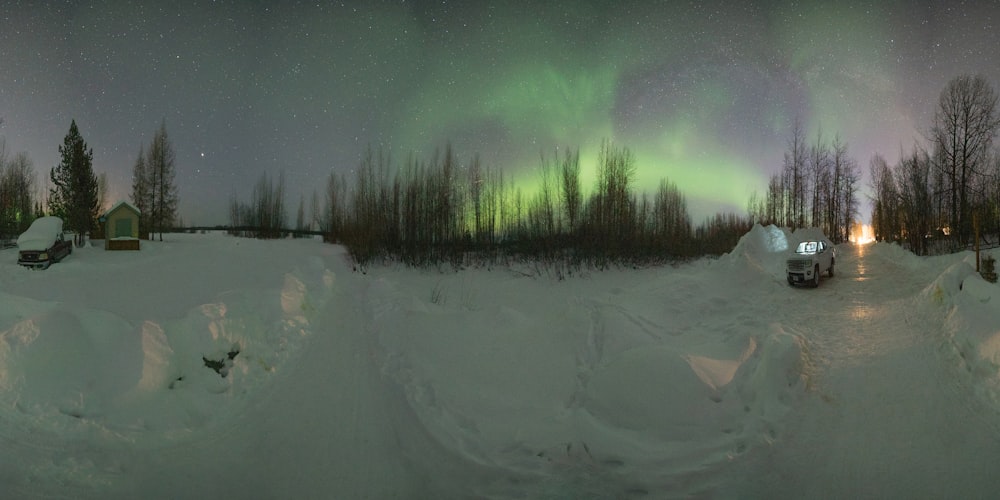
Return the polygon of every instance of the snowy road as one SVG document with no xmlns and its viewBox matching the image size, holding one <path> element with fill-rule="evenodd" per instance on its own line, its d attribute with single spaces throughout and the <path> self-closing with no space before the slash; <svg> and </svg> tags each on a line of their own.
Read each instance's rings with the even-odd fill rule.
<svg viewBox="0 0 1000 500">
<path fill-rule="evenodd" d="M 811 381 L 817 396 L 804 399 L 789 417 L 789 423 L 773 447 L 761 448 L 733 467 L 721 496 L 765 498 L 994 498 L 1000 486 L 996 465 L 1000 460 L 1000 431 L 995 410 L 983 406 L 958 379 L 957 369 L 946 361 L 940 346 L 944 310 L 916 306 L 908 300 L 918 294 L 940 270 L 913 272 L 881 254 L 866 255 L 864 247 L 842 247 L 835 279 L 825 279 L 818 290 L 795 290 L 804 309 L 799 311 L 809 322 L 795 326 L 807 339 L 816 368 Z M 786 325 L 796 325 L 795 316 L 782 311 Z"/>
</svg>

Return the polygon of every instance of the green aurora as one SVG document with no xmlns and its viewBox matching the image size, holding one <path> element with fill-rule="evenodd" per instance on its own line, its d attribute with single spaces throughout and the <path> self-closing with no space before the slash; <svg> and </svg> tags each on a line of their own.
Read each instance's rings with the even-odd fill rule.
<svg viewBox="0 0 1000 500">
<path fill-rule="evenodd" d="M 718 211 L 743 211 L 749 194 L 766 189 L 768 178 L 779 170 L 796 120 L 802 124 L 810 142 L 841 137 L 863 172 L 876 152 L 894 163 L 902 150 L 924 143 L 938 95 L 948 80 L 962 73 L 981 74 L 1000 87 L 995 3 L 830 1 L 664 2 L 631 1 L 505 2 L 212 3 L 174 6 L 155 2 L 111 2 L 100 10 L 87 5 L 24 5 L 0 15 L 0 132 L 10 152 L 27 151 L 40 172 L 57 163 L 57 146 L 72 118 L 95 151 L 95 170 L 107 172 L 112 196 L 127 197 L 135 154 L 163 119 L 176 146 L 182 216 L 208 225 L 225 221 L 227 196 L 249 192 L 259 173 L 285 171 L 289 194 L 310 197 L 332 171 L 350 176 L 368 146 L 388 150 L 398 167 L 411 154 L 428 161 L 448 143 L 464 165 L 477 153 L 484 166 L 501 169 L 528 192 L 538 183 L 539 165 L 567 148 L 580 151 L 582 183 L 592 185 L 597 152 L 604 139 L 631 150 L 637 159 L 636 189 L 652 191 L 664 177 L 681 187 L 696 222 Z"/>
</svg>

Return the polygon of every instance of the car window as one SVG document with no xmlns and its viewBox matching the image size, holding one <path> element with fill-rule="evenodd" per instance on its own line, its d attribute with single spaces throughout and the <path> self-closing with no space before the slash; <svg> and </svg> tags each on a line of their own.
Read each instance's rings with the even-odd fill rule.
<svg viewBox="0 0 1000 500">
<path fill-rule="evenodd" d="M 820 241 L 805 241 L 799 243 L 796 248 L 796 253 L 803 254 L 810 254 L 821 253 L 825 251 L 828 247 L 824 242 Z"/>
</svg>

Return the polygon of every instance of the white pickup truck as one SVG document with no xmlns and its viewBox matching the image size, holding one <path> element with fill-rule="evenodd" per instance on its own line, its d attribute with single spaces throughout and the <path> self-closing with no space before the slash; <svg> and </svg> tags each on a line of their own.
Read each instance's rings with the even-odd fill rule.
<svg viewBox="0 0 1000 500">
<path fill-rule="evenodd" d="M 831 278 L 834 274 L 835 256 L 835 248 L 829 240 L 821 239 L 800 242 L 793 253 L 789 257 L 786 262 L 786 274 L 789 285 L 806 284 L 818 288 L 821 272 L 827 272 Z"/>
</svg>

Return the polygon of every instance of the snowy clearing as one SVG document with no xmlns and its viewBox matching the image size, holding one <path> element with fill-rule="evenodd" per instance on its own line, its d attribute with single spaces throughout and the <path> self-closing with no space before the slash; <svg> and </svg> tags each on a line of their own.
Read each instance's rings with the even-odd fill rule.
<svg viewBox="0 0 1000 500">
<path fill-rule="evenodd" d="M 15 249 L 0 251 L 0 480 L 5 498 L 168 498 L 234 496 L 238 498 L 638 498 L 709 497 L 984 496 L 998 490 L 1000 479 L 989 470 L 1000 455 L 1000 288 L 978 278 L 971 254 L 919 259 L 893 245 L 839 246 L 836 275 L 813 289 L 790 288 L 784 281 L 784 258 L 795 240 L 809 235 L 756 226 L 730 255 L 673 267 L 581 274 L 559 282 L 502 269 L 445 273 L 388 267 L 354 274 L 342 248 L 310 240 L 260 241 L 216 235 L 172 235 L 132 253 L 83 248 L 44 272 L 17 267 Z"/>
</svg>

